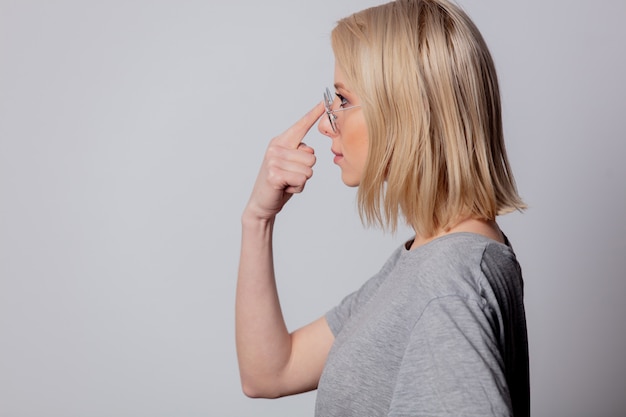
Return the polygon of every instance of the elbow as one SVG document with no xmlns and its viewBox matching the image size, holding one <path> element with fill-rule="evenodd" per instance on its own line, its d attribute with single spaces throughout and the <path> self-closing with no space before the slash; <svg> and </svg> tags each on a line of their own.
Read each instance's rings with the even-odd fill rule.
<svg viewBox="0 0 626 417">
<path fill-rule="evenodd" d="M 241 383 L 242 393 L 243 391 L 244 395 L 250 398 L 268 398 L 261 389 L 257 386 L 248 382 L 242 380 Z"/>
<path fill-rule="evenodd" d="M 261 382 L 261 381 L 254 382 L 247 379 L 241 378 L 241 384 L 242 390 L 245 395 L 250 398 L 257 398 L 272 399 L 282 397 L 279 393 L 272 388 L 271 384 Z"/>
</svg>

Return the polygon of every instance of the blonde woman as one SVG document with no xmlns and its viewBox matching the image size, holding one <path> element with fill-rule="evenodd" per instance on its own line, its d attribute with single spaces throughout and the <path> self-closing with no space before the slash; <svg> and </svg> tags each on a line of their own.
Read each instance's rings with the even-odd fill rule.
<svg viewBox="0 0 626 417">
<path fill-rule="evenodd" d="M 508 165 L 503 139 L 498 86 L 492 58 L 478 30 L 464 12 L 446 0 L 401 0 L 362 11 L 340 21 L 331 34 L 335 57 L 334 94 L 324 91 L 324 101 L 269 144 L 261 169 L 242 218 L 242 242 L 236 305 L 236 336 L 242 386 L 247 396 L 273 398 L 317 389 L 316 416 L 525 416 L 529 414 L 528 356 L 521 272 L 513 251 L 495 221 L 497 215 L 524 208 Z M 405 221 L 415 230 L 415 236 L 395 251 L 380 271 L 333 309 L 309 325 L 290 333 L 285 326 L 277 295 L 272 256 L 272 229 L 278 213 L 293 194 L 301 192 L 313 172 L 314 151 L 301 140 L 319 118 L 318 130 L 330 138 L 335 163 L 340 167 L 343 183 L 358 187 L 358 204 L 364 223 L 395 229 L 399 220 Z"/>
</svg>

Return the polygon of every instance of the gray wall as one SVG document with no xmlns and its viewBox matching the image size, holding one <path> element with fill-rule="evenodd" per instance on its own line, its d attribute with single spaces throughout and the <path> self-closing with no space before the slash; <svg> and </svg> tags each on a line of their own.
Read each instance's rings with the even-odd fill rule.
<svg viewBox="0 0 626 417">
<path fill-rule="evenodd" d="M 36 1 L 0 0 L 0 416 L 277 416 L 312 415 L 314 393 L 273 401 L 246 399 L 240 391 L 234 344 L 233 309 L 239 238 L 239 218 L 268 140 L 296 120 L 320 98 L 323 87 L 332 83 L 333 60 L 327 37 L 335 20 L 379 1 L 306 1 L 280 0 L 231 2 L 185 1 Z M 527 213 L 509 215 L 500 221 L 514 244 L 525 272 L 532 378 L 534 416 L 622 416 L 626 414 L 626 303 L 626 220 L 626 147 L 624 130 L 626 3 L 621 0 L 531 0 L 527 1 L 459 0 L 483 31 L 495 57 L 502 84 L 507 142 L 519 187 L 530 208 Z M 406 229 L 393 236 L 362 228 L 355 211 L 354 190 L 344 188 L 330 155 L 328 139 L 314 131 L 306 141 L 317 149 L 319 163 L 305 193 L 292 201 L 277 223 L 276 249 L 280 291 L 288 324 L 292 329 L 318 317 L 377 270 L 391 251 L 411 234 Z"/>
</svg>

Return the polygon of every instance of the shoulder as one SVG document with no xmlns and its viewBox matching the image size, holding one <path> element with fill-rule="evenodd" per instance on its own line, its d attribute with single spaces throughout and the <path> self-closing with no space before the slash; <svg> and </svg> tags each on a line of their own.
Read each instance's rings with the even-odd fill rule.
<svg viewBox="0 0 626 417">
<path fill-rule="evenodd" d="M 432 296 L 436 297 L 452 295 L 463 295 L 467 296 L 480 294 L 485 286 L 490 286 L 492 278 L 499 276 L 499 280 L 512 275 L 521 277 L 521 272 L 514 253 L 511 247 L 480 235 L 469 233 L 456 233 L 441 237 L 419 248 L 409 251 L 405 249 L 399 272 L 415 278 L 415 283 L 432 291 Z"/>
<path fill-rule="evenodd" d="M 427 257 L 433 264 L 444 264 L 454 268 L 459 268 L 462 270 L 482 265 L 491 266 L 513 264 L 517 264 L 516 257 L 510 245 L 501 243 L 480 235 L 472 233 L 455 233 L 436 239 L 424 248 Z"/>
</svg>

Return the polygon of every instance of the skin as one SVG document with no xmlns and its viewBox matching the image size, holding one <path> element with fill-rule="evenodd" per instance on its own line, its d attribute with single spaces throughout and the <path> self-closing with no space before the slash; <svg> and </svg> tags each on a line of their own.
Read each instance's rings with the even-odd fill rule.
<svg viewBox="0 0 626 417">
<path fill-rule="evenodd" d="M 336 113 L 337 117 L 336 122 L 337 132 L 334 132 L 327 117 L 322 117 L 318 125 L 318 130 L 332 141 L 331 150 L 335 156 L 334 161 L 341 169 L 342 180 L 346 185 L 354 187 L 359 185 L 364 171 L 368 153 L 368 134 L 365 120 L 361 108 L 357 107 Z M 335 64 L 335 88 L 337 93 L 346 100 L 342 103 L 338 96 L 333 104 L 333 109 L 339 108 L 340 103 L 343 107 L 358 106 L 362 104 L 359 99 L 351 90 L 340 67 Z"/>
<path fill-rule="evenodd" d="M 318 130 L 332 140 L 331 149 L 335 156 L 335 162 L 341 169 L 342 181 L 349 186 L 359 186 L 364 171 L 368 149 L 368 134 L 362 110 L 358 108 L 338 112 L 337 133 L 333 132 L 325 112 L 323 104 L 319 103 L 301 119 L 283 133 L 270 141 L 259 173 L 242 217 L 242 238 L 236 297 L 236 343 L 242 389 L 250 397 L 274 398 L 308 391 L 316 388 L 334 338 L 324 316 L 290 334 L 286 327 L 278 297 L 275 279 L 272 246 L 273 228 L 276 216 L 293 195 L 302 192 L 307 181 L 311 178 L 316 160 L 314 150 L 301 141 L 321 116 Z M 503 238 L 495 221 L 474 219 L 468 216 L 459 220 L 455 226 L 428 237 L 415 236 L 411 250 L 443 235 L 458 232 L 469 232 L 481 234 L 501 242 Z M 347 99 L 347 105 L 357 105 L 361 102 L 351 91 L 340 69 L 335 69 L 335 85 L 337 92 Z"/>
<path fill-rule="evenodd" d="M 323 104 L 319 103 L 299 121 L 282 134 L 271 140 L 267 150 L 250 198 L 242 216 L 242 242 L 236 296 L 236 342 L 242 388 L 245 394 L 251 397 L 273 398 L 308 391 L 316 388 L 329 350 L 334 338 L 324 317 L 292 333 L 287 330 L 279 303 L 275 280 L 272 247 L 273 227 L 276 215 L 293 194 L 302 192 L 307 180 L 312 176 L 315 157 L 313 149 L 302 143 L 302 139 L 324 112 Z"/>
</svg>

